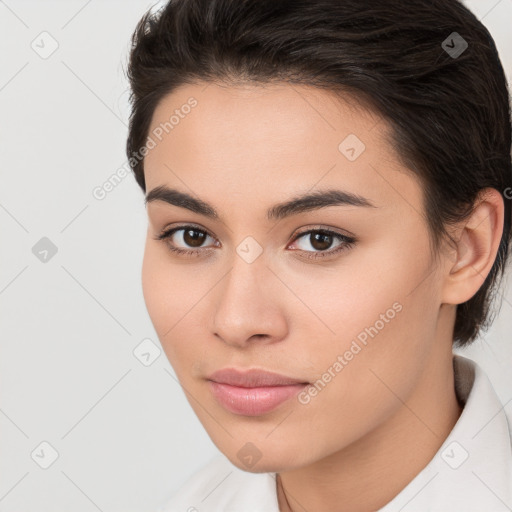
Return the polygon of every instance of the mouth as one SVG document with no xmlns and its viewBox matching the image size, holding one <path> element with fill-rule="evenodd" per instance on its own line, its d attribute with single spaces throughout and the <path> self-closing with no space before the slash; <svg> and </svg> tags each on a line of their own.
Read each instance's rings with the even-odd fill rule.
<svg viewBox="0 0 512 512">
<path fill-rule="evenodd" d="M 207 379 L 211 391 L 214 397 L 223 408 L 235 414 L 249 416 L 259 416 L 272 411 L 282 404 L 296 395 L 309 384 L 309 382 L 275 373 L 256 369 L 252 369 L 248 371 L 240 371 L 233 368 L 227 368 L 213 373 Z"/>
</svg>

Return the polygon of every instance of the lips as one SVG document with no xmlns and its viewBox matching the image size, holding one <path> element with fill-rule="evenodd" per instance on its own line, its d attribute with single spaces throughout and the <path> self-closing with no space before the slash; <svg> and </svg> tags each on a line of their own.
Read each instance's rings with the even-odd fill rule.
<svg viewBox="0 0 512 512">
<path fill-rule="evenodd" d="M 233 368 L 226 368 L 215 372 L 208 377 L 208 379 L 219 383 L 227 384 L 232 386 L 245 387 L 279 386 L 301 384 L 309 383 L 301 379 L 296 379 L 279 374 L 262 370 L 252 369 L 245 371 L 240 371 Z"/>
<path fill-rule="evenodd" d="M 249 416 L 257 416 L 270 412 L 302 390 L 309 383 L 302 380 L 271 372 L 255 369 L 240 371 L 233 368 L 227 368 L 215 372 L 208 377 L 208 384 L 213 395 L 220 405 L 232 413 Z"/>
</svg>

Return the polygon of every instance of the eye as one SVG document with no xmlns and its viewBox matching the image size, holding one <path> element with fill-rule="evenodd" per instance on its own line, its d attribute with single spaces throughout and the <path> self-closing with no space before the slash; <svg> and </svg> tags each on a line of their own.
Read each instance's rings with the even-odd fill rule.
<svg viewBox="0 0 512 512">
<path fill-rule="evenodd" d="M 207 237 L 213 238 L 204 230 L 192 225 L 187 225 L 185 226 L 180 226 L 165 230 L 156 237 L 157 240 L 164 240 L 168 246 L 169 250 L 178 254 L 193 256 L 198 256 L 206 249 L 198 250 L 189 250 L 180 248 L 175 246 L 175 241 L 172 240 L 176 233 L 183 232 L 178 236 L 176 237 L 180 243 L 185 244 L 185 246 L 200 248 L 202 244 Z"/>
<path fill-rule="evenodd" d="M 293 242 L 304 238 L 304 242 L 297 252 L 306 253 L 302 257 L 310 259 L 316 259 L 334 255 L 349 248 L 357 242 L 355 238 L 327 229 L 319 227 L 302 232 L 295 236 Z M 206 252 L 210 253 L 212 247 L 202 247 L 202 245 L 208 237 L 214 239 L 208 232 L 193 225 L 184 225 L 165 230 L 155 237 L 156 240 L 163 240 L 166 244 L 171 252 L 185 256 L 200 256 Z M 333 245 L 333 240 L 338 240 L 338 244 L 334 250 L 327 250 Z M 184 245 L 185 248 L 177 247 L 176 243 Z M 313 248 L 313 252 L 307 249 L 308 244 Z M 216 243 L 217 248 L 220 245 Z"/>
<path fill-rule="evenodd" d="M 327 229 L 318 228 L 299 233 L 295 238 L 294 242 L 303 238 L 304 239 L 299 251 L 307 253 L 304 257 L 311 259 L 327 257 L 337 254 L 342 251 L 348 249 L 355 244 L 356 240 L 355 238 Z M 338 240 L 339 242 L 335 249 L 327 251 L 332 245 L 334 240 Z M 311 251 L 307 250 L 308 245 L 319 252 Z"/>
</svg>

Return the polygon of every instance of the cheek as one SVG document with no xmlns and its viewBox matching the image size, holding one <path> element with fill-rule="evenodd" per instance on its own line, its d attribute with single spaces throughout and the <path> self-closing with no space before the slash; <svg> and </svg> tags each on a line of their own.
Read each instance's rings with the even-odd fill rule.
<svg viewBox="0 0 512 512">
<path fill-rule="evenodd" d="M 163 320 L 164 322 L 166 308 L 164 305 L 167 300 L 165 291 L 167 289 L 167 283 L 163 283 L 165 274 L 162 274 L 162 262 L 157 256 L 152 241 L 147 241 L 144 253 L 141 276 L 142 280 L 142 289 L 147 311 L 159 336 L 164 328 Z"/>
<path fill-rule="evenodd" d="M 310 362 L 316 375 L 311 397 L 303 395 L 302 423 L 296 425 L 306 435 L 316 436 L 319 432 L 325 433 L 319 442 L 319 450 L 328 450 L 332 443 L 339 443 L 341 430 L 344 442 L 353 441 L 373 428 L 396 411 L 400 404 L 397 396 L 405 399 L 413 389 L 424 365 L 434 337 L 437 308 L 427 280 L 414 290 L 413 275 L 417 284 L 425 274 L 426 264 L 414 263 L 403 258 L 397 262 L 397 269 L 387 265 L 385 275 L 376 267 L 364 266 L 359 274 L 355 266 L 339 275 L 338 279 L 325 280 L 322 298 L 315 300 L 312 295 L 308 305 L 336 334 L 320 329 L 328 334 L 319 335 L 319 321 L 306 322 L 297 329 L 310 334 L 299 338 L 316 339 L 316 343 L 306 343 L 294 349 L 294 355 L 300 360 Z M 414 272 L 399 272 L 400 264 L 415 265 Z"/>
<path fill-rule="evenodd" d="M 303 272 L 285 275 L 284 279 L 305 304 L 298 304 L 295 321 L 302 321 L 301 328 L 306 331 L 315 329 L 320 337 L 325 339 L 328 345 L 337 349 L 342 349 L 344 343 L 376 324 L 380 335 L 390 330 L 389 325 L 403 323 L 403 319 L 416 307 L 421 299 L 418 295 L 422 290 L 412 293 L 416 283 L 421 282 L 425 275 L 428 262 L 424 262 L 415 257 L 392 253 L 387 255 L 381 247 L 365 255 L 361 252 L 345 260 L 341 265 L 326 270 L 314 269 L 306 278 Z M 306 314 L 298 315 L 298 309 L 302 307 L 303 314 L 307 305 Z"/>
<path fill-rule="evenodd" d="M 182 309 L 186 299 L 185 295 L 187 290 L 179 281 L 179 273 L 173 270 L 169 263 L 158 242 L 149 240 L 145 247 L 142 269 L 142 289 L 147 311 L 163 346 L 167 338 L 171 338 L 176 328 L 174 327 L 185 313 Z"/>
<path fill-rule="evenodd" d="M 394 380 L 403 388 L 411 386 L 413 377 L 421 367 L 434 338 L 439 306 L 435 290 L 435 279 L 427 256 L 418 256 L 417 252 L 398 252 L 391 243 L 386 251 L 383 246 L 371 254 L 360 257 L 333 271 L 331 275 L 323 275 L 316 283 L 318 293 L 311 293 L 312 282 L 303 280 L 301 289 L 298 278 L 292 286 L 299 297 L 307 297 L 306 304 L 316 315 L 306 314 L 297 330 L 309 334 L 298 338 L 304 342 L 294 349 L 303 361 L 309 360 L 319 376 L 330 370 L 340 376 L 334 380 L 342 383 L 340 389 L 348 385 L 356 390 L 352 396 L 358 396 L 358 381 L 366 390 L 373 380 L 376 387 L 381 386 L 369 368 Z M 405 367 L 411 370 L 401 377 L 395 378 L 398 367 Z M 331 368 L 338 361 L 338 355 L 343 357 L 342 367 Z M 306 339 L 318 341 L 309 344 Z"/>
<path fill-rule="evenodd" d="M 189 360 L 199 357 L 201 348 L 200 343 L 190 343 L 190 340 L 204 338 L 204 332 L 201 332 L 201 322 L 196 320 L 199 309 L 199 304 L 208 291 L 208 283 L 190 273 L 191 267 L 180 267 L 172 264 L 164 247 L 158 242 L 150 240 L 146 242 L 141 273 L 143 294 L 147 311 L 162 346 L 170 362 L 173 367 L 183 365 Z"/>
</svg>

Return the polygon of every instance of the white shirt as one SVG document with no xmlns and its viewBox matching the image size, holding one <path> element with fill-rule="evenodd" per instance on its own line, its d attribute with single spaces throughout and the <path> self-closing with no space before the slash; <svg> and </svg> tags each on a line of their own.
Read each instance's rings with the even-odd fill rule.
<svg viewBox="0 0 512 512">
<path fill-rule="evenodd" d="M 396 496 L 377 512 L 512 512 L 512 415 L 506 412 L 483 369 L 470 359 L 454 354 L 455 389 L 458 399 L 464 406 L 461 416 L 439 450 L 422 471 Z M 184 484 L 157 512 L 279 512 L 277 497 L 275 473 L 252 473 L 241 470 L 232 464 L 223 454 L 219 454 L 187 480 Z"/>
</svg>

